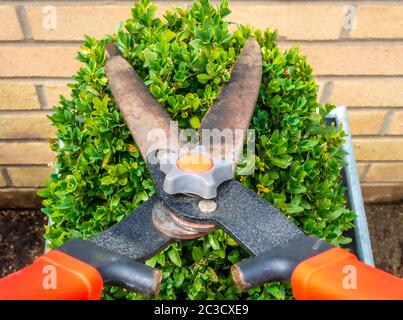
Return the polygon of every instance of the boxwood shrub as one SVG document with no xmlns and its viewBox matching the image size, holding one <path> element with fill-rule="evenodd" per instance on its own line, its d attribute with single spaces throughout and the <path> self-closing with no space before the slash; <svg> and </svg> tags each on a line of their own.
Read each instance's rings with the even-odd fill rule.
<svg viewBox="0 0 403 320">
<path fill-rule="evenodd" d="M 197 128 L 202 117 L 215 100 L 223 84 L 229 80 L 231 70 L 247 38 L 253 35 L 260 43 L 263 59 L 263 74 L 258 101 L 251 125 L 256 133 L 256 169 L 253 175 L 235 177 L 276 207 L 307 233 L 316 235 L 336 245 L 343 245 L 351 240 L 342 234 L 352 226 L 354 214 L 346 208 L 340 172 L 343 165 L 343 153 L 340 149 L 344 134 L 341 129 L 325 125 L 325 117 L 334 106 L 317 103 L 317 85 L 305 57 L 300 54 L 297 46 L 282 52 L 277 45 L 277 33 L 269 30 L 261 31 L 247 26 L 231 24 L 228 0 L 222 0 L 218 6 L 214 6 L 207 0 L 196 1 L 187 9 L 173 8 L 160 19 L 155 16 L 156 7 L 147 0 L 140 0 L 133 6 L 131 18 L 120 24 L 114 35 L 99 39 L 86 37 L 77 58 L 83 64 L 69 85 L 72 94 L 68 97 L 61 97 L 50 118 L 57 130 L 57 137 L 51 141 L 51 147 L 56 153 L 55 172 L 47 183 L 47 187 L 39 192 L 44 199 L 43 211 L 54 223 L 46 229 L 46 237 L 52 248 L 74 237 L 88 238 L 106 229 L 126 216 L 154 193 L 154 187 L 146 166 L 110 92 L 105 74 L 105 43 L 113 41 L 142 78 L 154 96 L 182 128 Z M 149 265 L 164 270 L 159 299 L 290 299 L 291 295 L 289 285 L 273 283 L 242 293 L 236 289 L 230 275 L 230 266 L 248 256 L 231 237 L 219 230 L 199 239 L 174 244 L 148 261 Z M 118 288 L 106 288 L 103 296 L 107 299 L 144 299 L 137 294 Z"/>
</svg>

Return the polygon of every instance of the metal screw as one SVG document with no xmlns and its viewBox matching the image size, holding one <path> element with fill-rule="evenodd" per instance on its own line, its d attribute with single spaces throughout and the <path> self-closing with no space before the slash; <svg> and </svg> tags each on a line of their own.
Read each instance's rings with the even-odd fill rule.
<svg viewBox="0 0 403 320">
<path fill-rule="evenodd" d="M 202 199 L 198 204 L 198 208 L 199 206 L 200 211 L 207 214 L 208 213 L 214 212 L 217 208 L 217 204 L 214 200 L 210 200 Z"/>
</svg>

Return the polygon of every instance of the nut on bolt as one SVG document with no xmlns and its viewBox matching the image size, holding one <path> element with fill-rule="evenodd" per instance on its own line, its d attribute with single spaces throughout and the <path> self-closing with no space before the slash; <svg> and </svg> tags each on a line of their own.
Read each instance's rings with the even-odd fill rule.
<svg viewBox="0 0 403 320">
<path fill-rule="evenodd" d="M 217 204 L 214 200 L 206 199 L 201 199 L 203 200 L 199 201 L 198 206 L 200 210 L 200 211 L 206 214 L 214 212 L 217 208 Z"/>
<path fill-rule="evenodd" d="M 165 173 L 165 176 L 163 188 L 166 193 L 171 194 L 176 194 L 180 193 L 187 194 L 194 194 L 206 199 L 211 199 L 217 197 L 217 188 L 223 182 L 231 179 L 233 175 L 233 168 L 232 161 L 228 161 L 217 157 L 212 157 L 203 146 L 198 145 L 190 150 L 182 150 L 177 153 L 171 152 L 163 152 L 159 158 L 161 171 Z"/>
</svg>

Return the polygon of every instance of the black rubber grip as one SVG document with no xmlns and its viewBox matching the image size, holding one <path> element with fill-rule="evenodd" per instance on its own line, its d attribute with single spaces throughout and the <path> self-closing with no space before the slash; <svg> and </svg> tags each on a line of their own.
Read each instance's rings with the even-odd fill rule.
<svg viewBox="0 0 403 320">
<path fill-rule="evenodd" d="M 233 266 L 231 270 L 234 281 L 238 288 L 244 291 L 272 281 L 289 281 L 295 268 L 301 262 L 309 258 L 334 247 L 324 241 L 312 236 L 304 237 L 292 240 L 287 245 L 276 248 L 270 251 L 248 259 L 241 262 Z"/>
<path fill-rule="evenodd" d="M 88 241 L 80 239 L 72 239 L 57 249 L 66 253 L 86 263 L 91 265 L 97 269 L 103 278 L 104 285 L 115 285 L 141 294 L 145 296 L 154 296 L 158 295 L 162 276 L 161 270 L 155 269 L 148 266 L 137 261 L 133 260 L 104 248 L 98 246 Z"/>
</svg>

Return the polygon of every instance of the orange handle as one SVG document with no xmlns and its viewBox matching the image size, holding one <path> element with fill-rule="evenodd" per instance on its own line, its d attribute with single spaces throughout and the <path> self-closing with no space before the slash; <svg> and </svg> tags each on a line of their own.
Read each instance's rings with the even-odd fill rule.
<svg viewBox="0 0 403 320">
<path fill-rule="evenodd" d="M 333 248 L 308 259 L 300 263 L 293 272 L 291 282 L 295 299 L 312 300 L 325 300 L 329 299 L 336 300 L 340 299 L 357 300 L 370 300 L 374 299 L 379 300 L 391 299 L 396 300 L 403 300 L 403 280 L 376 268 L 367 265 L 359 261 L 356 256 L 340 248 Z"/>
<path fill-rule="evenodd" d="M 30 265 L 12 274 L 0 279 L 0 299 L 13 300 L 88 300 L 99 299 L 101 295 L 103 284 L 102 278 L 98 271 L 93 267 L 62 252 L 57 250 L 53 250 L 38 258 Z"/>
</svg>

